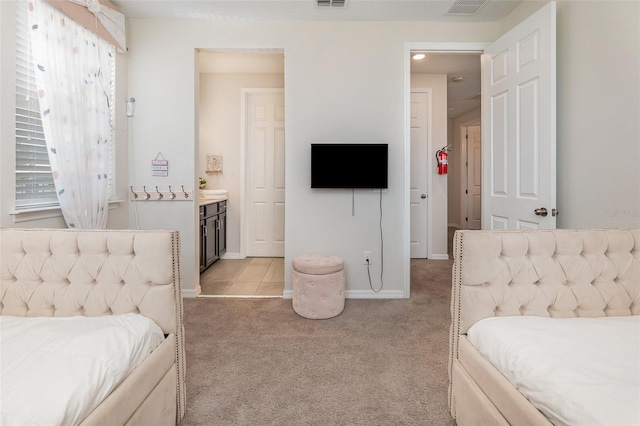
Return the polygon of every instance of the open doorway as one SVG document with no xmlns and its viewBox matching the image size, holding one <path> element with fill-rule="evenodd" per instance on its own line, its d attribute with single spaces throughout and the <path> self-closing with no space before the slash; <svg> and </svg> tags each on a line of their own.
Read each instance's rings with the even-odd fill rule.
<svg viewBox="0 0 640 426">
<path fill-rule="evenodd" d="M 446 260 L 451 258 L 452 251 L 451 244 L 454 229 L 463 228 L 460 222 L 461 172 L 461 153 L 459 129 L 456 133 L 456 120 L 470 121 L 467 114 L 481 114 L 481 56 L 488 43 L 422 42 L 405 43 L 405 163 L 410 165 L 405 176 L 405 200 L 409 206 L 405 228 L 408 243 L 405 247 L 405 269 L 407 278 L 404 284 L 404 297 L 410 297 L 411 241 L 411 226 L 413 221 L 411 217 L 411 190 L 412 158 L 411 135 L 411 102 L 412 90 L 429 87 L 425 78 L 432 79 L 432 100 L 430 137 L 427 141 L 427 154 L 424 161 L 427 172 L 425 200 L 428 214 L 426 235 L 427 247 L 427 260 Z M 463 69 L 457 69 L 447 62 L 458 60 L 474 61 L 475 77 L 468 77 L 466 82 L 477 81 L 475 88 L 461 95 L 458 105 L 448 99 L 449 86 L 465 80 L 454 82 L 452 78 L 462 73 Z M 445 175 L 439 175 L 436 170 L 436 152 L 446 146 L 449 151 L 449 172 Z M 412 58 L 415 53 L 423 53 L 432 59 L 424 68 L 413 64 L 420 60 Z M 441 67 L 435 67 L 435 63 L 440 58 Z"/>
<path fill-rule="evenodd" d="M 481 115 L 483 139 L 482 144 L 482 176 L 484 187 L 482 193 L 481 229 L 555 229 L 557 210 L 552 207 L 550 216 L 545 205 L 556 206 L 556 172 L 555 168 L 556 148 L 556 70 L 554 58 L 556 54 L 555 3 L 551 2 L 518 24 L 492 43 L 420 42 L 405 44 L 405 163 L 410 165 L 410 124 L 411 53 L 419 50 L 439 54 L 469 54 L 482 55 L 481 96 L 485 107 Z M 410 296 L 410 276 L 409 235 L 410 219 L 405 225 L 406 278 L 404 289 L 405 298 Z M 409 170 L 405 170 L 406 215 L 409 220 Z M 509 146 L 516 143 L 515 155 L 510 155 Z M 431 226 L 430 232 L 437 231 L 437 226 Z"/>
<path fill-rule="evenodd" d="M 226 250 L 219 259 L 201 271 L 200 279 L 201 297 L 282 297 L 284 289 L 284 86 L 284 57 L 282 49 L 209 49 L 199 51 L 200 90 L 199 143 L 199 177 L 206 182 L 200 193 L 202 204 L 208 204 L 224 190 L 226 197 Z M 211 168 L 210 160 L 215 157 L 217 168 Z"/>
<path fill-rule="evenodd" d="M 410 206 L 411 223 L 410 258 L 444 259 L 451 251 L 450 240 L 454 229 L 469 228 L 469 207 L 474 213 L 479 206 L 480 187 L 478 161 L 482 158 L 479 154 L 481 107 L 481 61 L 479 52 L 445 52 L 417 49 L 409 52 L 411 86 L 410 131 L 411 156 L 410 165 Z M 437 173 L 435 153 L 446 147 L 448 157 L 447 175 Z M 476 144 L 469 150 L 467 136 L 472 129 Z M 424 239 L 427 250 L 416 250 Z M 439 215 L 445 215 L 446 221 L 431 220 Z M 428 119 L 420 119 L 426 107 Z M 421 96 L 427 100 L 425 108 L 420 100 Z M 477 178 L 470 183 L 474 186 L 469 188 L 468 178 Z M 427 91 L 429 96 L 420 94 Z M 443 204 L 447 207 L 443 213 Z"/>
</svg>

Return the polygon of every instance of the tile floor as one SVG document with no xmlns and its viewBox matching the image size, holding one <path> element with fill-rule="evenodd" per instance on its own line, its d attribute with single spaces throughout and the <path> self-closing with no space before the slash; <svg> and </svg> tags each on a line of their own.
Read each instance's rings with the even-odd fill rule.
<svg viewBox="0 0 640 426">
<path fill-rule="evenodd" d="M 240 260 L 219 260 L 200 275 L 201 296 L 210 297 L 232 297 L 236 296 L 247 297 L 282 297 L 284 286 L 284 258 L 247 258 Z"/>
</svg>

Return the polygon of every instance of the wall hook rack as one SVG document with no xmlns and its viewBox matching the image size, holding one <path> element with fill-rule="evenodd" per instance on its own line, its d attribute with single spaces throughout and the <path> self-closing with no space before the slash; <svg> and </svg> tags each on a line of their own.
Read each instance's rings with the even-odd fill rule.
<svg viewBox="0 0 640 426">
<path fill-rule="evenodd" d="M 153 190 L 147 191 L 146 186 L 142 186 L 142 190 L 135 190 L 133 186 L 130 186 L 130 201 L 191 201 L 196 198 L 194 191 L 189 191 L 185 190 L 184 185 L 180 185 L 182 193 L 173 191 L 171 186 L 169 186 L 167 191 L 162 190 L 159 185 L 154 185 L 155 189 L 155 193 Z"/>
</svg>

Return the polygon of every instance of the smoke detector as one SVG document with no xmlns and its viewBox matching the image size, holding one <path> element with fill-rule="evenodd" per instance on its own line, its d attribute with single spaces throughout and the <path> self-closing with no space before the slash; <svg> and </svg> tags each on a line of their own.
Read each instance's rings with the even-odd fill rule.
<svg viewBox="0 0 640 426">
<path fill-rule="evenodd" d="M 477 14 L 480 9 L 489 1 L 487 0 L 456 0 L 451 6 L 448 11 L 446 15 L 452 15 L 471 16 Z"/>
</svg>

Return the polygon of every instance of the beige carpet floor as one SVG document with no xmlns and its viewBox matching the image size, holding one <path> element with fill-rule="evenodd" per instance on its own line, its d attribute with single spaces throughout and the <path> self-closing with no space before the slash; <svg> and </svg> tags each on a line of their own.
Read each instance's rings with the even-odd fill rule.
<svg viewBox="0 0 640 426">
<path fill-rule="evenodd" d="M 347 300 L 344 312 L 331 320 L 311 320 L 300 317 L 291 309 L 291 300 L 275 299 L 186 299 L 184 304 L 185 316 L 187 371 L 187 408 L 183 425 L 454 425 L 447 408 L 447 370 L 451 261 L 411 260 L 411 298 L 402 300 Z"/>
</svg>

